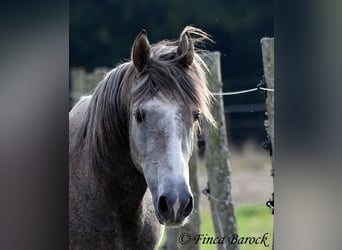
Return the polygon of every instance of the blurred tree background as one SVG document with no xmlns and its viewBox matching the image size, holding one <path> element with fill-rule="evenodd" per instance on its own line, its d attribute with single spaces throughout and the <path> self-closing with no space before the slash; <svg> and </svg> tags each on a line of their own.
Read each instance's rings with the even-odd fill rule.
<svg viewBox="0 0 342 250">
<path fill-rule="evenodd" d="M 263 37 L 273 37 L 274 28 L 273 23 L 273 0 L 175 0 L 171 1 L 149 0 L 100 0 L 96 1 L 86 0 L 70 0 L 70 67 L 83 67 L 90 71 L 100 66 L 114 67 L 119 63 L 129 58 L 131 46 L 136 36 L 143 28 L 147 30 L 148 36 L 151 43 L 157 42 L 162 39 L 176 39 L 186 25 L 193 25 L 202 29 L 211 35 L 215 43 L 207 45 L 207 49 L 213 51 L 221 51 L 222 80 L 224 84 L 223 91 L 233 91 L 251 88 L 255 87 L 261 79 L 263 74 L 260 40 Z M 240 145 L 247 140 L 253 140 L 259 144 L 265 139 L 264 122 L 265 117 L 264 98 L 263 94 L 254 92 L 242 95 L 225 97 L 225 109 L 230 140 L 235 145 Z"/>
</svg>

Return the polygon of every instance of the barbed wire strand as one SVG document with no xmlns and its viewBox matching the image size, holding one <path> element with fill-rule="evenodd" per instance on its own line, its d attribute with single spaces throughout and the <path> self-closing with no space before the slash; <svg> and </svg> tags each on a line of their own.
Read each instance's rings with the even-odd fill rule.
<svg viewBox="0 0 342 250">
<path fill-rule="evenodd" d="M 236 95 L 252 92 L 260 90 L 271 92 L 274 92 L 274 89 L 267 88 L 261 87 L 257 87 L 255 88 L 244 90 L 232 92 L 213 93 L 211 93 L 215 96 L 223 96 L 232 95 Z"/>
<path fill-rule="evenodd" d="M 209 198 L 209 200 L 211 199 L 217 202 L 223 202 L 227 204 L 231 203 L 235 203 L 234 199 L 231 195 L 228 199 L 224 200 L 222 200 L 217 198 L 211 194 L 207 192 L 204 192 L 206 193 L 202 193 Z M 240 204 L 238 205 L 246 208 L 258 207 L 265 206 L 265 203 L 260 203 L 256 204 Z"/>
</svg>

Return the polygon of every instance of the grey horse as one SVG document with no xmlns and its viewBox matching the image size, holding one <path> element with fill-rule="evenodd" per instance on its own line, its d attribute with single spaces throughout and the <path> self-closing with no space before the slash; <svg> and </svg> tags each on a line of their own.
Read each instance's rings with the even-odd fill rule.
<svg viewBox="0 0 342 250">
<path fill-rule="evenodd" d="M 134 42 L 131 54 L 131 61 L 121 64 L 109 72 L 94 90 L 92 95 L 82 97 L 69 113 L 69 224 L 70 249 L 157 249 L 165 226 L 181 226 L 193 210 L 193 198 L 189 184 L 188 162 L 193 149 L 194 136 L 199 128 L 199 120 L 203 118 L 213 123 L 209 108 L 212 93 L 208 90 L 206 75 L 207 67 L 195 45 L 208 39 L 208 34 L 197 28 L 187 26 L 181 33 L 179 40 L 171 41 L 165 40 L 151 46 L 145 31 L 140 32 Z"/>
</svg>

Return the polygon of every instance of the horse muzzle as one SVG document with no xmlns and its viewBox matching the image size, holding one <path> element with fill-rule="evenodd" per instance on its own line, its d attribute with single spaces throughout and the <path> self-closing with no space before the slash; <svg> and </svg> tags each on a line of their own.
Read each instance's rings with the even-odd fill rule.
<svg viewBox="0 0 342 250">
<path fill-rule="evenodd" d="M 163 194 L 159 196 L 157 203 L 157 216 L 161 224 L 164 224 L 170 226 L 176 226 L 180 225 L 184 222 L 185 218 L 189 216 L 193 210 L 193 197 L 190 192 L 180 193 L 174 193 L 168 192 Z"/>
</svg>

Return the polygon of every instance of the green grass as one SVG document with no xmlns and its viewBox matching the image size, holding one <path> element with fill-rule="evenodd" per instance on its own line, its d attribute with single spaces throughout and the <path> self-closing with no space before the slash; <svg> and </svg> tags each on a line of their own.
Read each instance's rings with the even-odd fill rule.
<svg viewBox="0 0 342 250">
<path fill-rule="evenodd" d="M 268 208 L 264 206 L 249 206 L 245 207 L 236 207 L 236 216 L 237 220 L 238 232 L 239 237 L 262 237 L 266 233 L 268 233 L 266 242 L 271 246 L 265 247 L 264 245 L 250 244 L 240 244 L 240 250 L 259 250 L 272 249 L 273 229 L 273 216 Z M 211 211 L 203 211 L 201 214 L 201 233 L 206 234 L 209 236 L 215 236 L 211 215 Z M 202 244 L 201 247 L 202 250 L 210 250 L 217 249 L 215 245 L 206 244 Z M 161 246 L 162 246 L 165 239 L 163 239 Z"/>
</svg>

